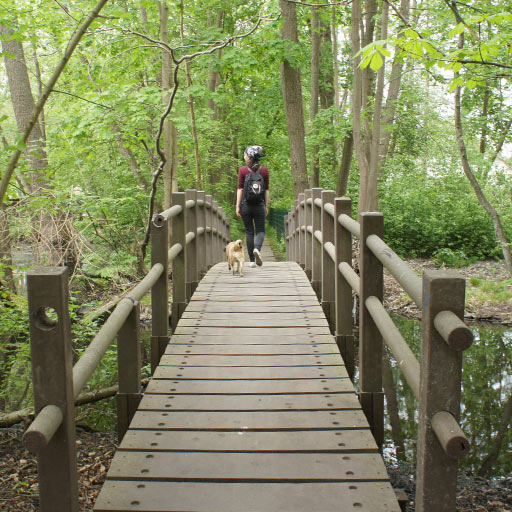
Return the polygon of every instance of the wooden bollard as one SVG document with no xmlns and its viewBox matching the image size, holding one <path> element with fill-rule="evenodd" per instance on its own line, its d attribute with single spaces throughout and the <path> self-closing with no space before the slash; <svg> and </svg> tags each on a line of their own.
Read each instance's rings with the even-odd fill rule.
<svg viewBox="0 0 512 512">
<path fill-rule="evenodd" d="M 360 234 L 360 328 L 359 337 L 360 400 L 378 446 L 381 448 L 384 440 L 384 397 L 382 389 L 382 365 L 383 339 L 381 334 L 366 306 L 366 298 L 373 296 L 382 301 L 383 297 L 383 266 L 366 244 L 366 238 L 374 234 L 382 238 L 383 232 L 383 217 L 381 213 L 373 212 L 361 213 L 360 220 L 361 229 Z"/>
<path fill-rule="evenodd" d="M 78 485 L 75 435 L 72 354 L 70 321 L 68 307 L 68 273 L 65 267 L 57 268 L 39 268 L 27 272 L 27 277 L 31 343 L 32 372 L 34 395 L 34 405 L 36 414 L 45 409 L 45 417 L 38 422 L 37 418 L 25 434 L 24 441 L 27 446 L 38 453 L 39 494 L 40 498 L 39 511 L 44 512 L 66 511 L 78 512 Z M 40 424 L 42 428 L 38 430 L 36 423 Z M 61 420 L 58 427 L 54 422 Z M 61 415 L 55 414 L 59 408 Z"/>
</svg>

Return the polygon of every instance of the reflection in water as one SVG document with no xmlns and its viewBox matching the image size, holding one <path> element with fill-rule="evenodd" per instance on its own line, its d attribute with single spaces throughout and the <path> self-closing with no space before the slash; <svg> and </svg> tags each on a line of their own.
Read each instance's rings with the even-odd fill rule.
<svg viewBox="0 0 512 512">
<path fill-rule="evenodd" d="M 491 452 L 494 439 L 498 431 L 506 404 L 512 391 L 512 331 L 497 327 L 489 328 L 473 327 L 475 342 L 464 354 L 461 412 L 461 425 L 471 444 L 471 451 L 468 458 L 459 461 L 459 467 L 476 475 L 486 457 Z M 398 403 L 398 411 L 407 460 L 413 463 L 415 458 L 417 431 L 417 402 L 391 355 L 390 358 Z M 490 476 L 503 476 L 512 474 L 512 429 L 509 428 L 503 440 L 499 457 L 493 465 Z M 421 328 L 420 322 L 408 320 L 401 317 L 394 317 L 395 322 L 419 361 L 420 358 Z M 386 411 L 386 438 L 385 453 L 396 453 L 392 438 L 390 417 Z"/>
</svg>

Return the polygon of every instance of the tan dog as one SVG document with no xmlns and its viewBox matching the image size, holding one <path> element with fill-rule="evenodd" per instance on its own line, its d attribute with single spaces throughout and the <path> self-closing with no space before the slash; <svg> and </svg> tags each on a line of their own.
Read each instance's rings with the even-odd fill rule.
<svg viewBox="0 0 512 512">
<path fill-rule="evenodd" d="M 231 270 L 233 275 L 235 274 L 235 262 L 237 265 L 237 269 L 241 278 L 243 275 L 243 268 L 245 260 L 242 242 L 241 240 L 237 240 L 228 244 L 225 249 L 228 263 L 228 269 Z"/>
</svg>

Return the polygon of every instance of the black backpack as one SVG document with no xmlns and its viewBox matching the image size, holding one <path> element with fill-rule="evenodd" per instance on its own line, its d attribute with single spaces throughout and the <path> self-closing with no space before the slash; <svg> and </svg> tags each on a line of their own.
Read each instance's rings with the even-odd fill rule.
<svg viewBox="0 0 512 512">
<path fill-rule="evenodd" d="M 264 201 L 265 197 L 265 184 L 264 180 L 262 176 L 258 170 L 254 171 L 250 170 L 249 174 L 245 178 L 244 184 L 243 199 L 247 204 L 258 204 Z"/>
</svg>

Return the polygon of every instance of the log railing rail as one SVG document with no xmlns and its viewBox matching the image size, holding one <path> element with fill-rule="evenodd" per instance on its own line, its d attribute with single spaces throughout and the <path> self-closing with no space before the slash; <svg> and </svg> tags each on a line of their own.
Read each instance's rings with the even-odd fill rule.
<svg viewBox="0 0 512 512">
<path fill-rule="evenodd" d="M 66 268 L 37 268 L 27 273 L 35 418 L 23 437 L 24 445 L 38 457 L 40 508 L 42 512 L 57 511 L 78 511 L 78 481 L 75 439 L 74 402 L 94 372 L 111 343 L 117 336 L 118 358 L 118 435 L 121 440 L 141 399 L 141 350 L 139 338 L 139 301 L 151 290 L 152 306 L 151 365 L 153 372 L 169 340 L 169 307 L 168 286 L 169 266 L 172 262 L 172 297 L 171 328 L 176 325 L 199 281 L 209 268 L 223 259 L 223 247 L 229 240 L 229 221 L 219 204 L 203 191 L 189 190 L 172 194 L 172 207 L 153 217 L 151 227 L 151 268 L 144 278 L 124 296 L 76 363 L 72 365 L 71 331 L 68 307 L 68 277 Z M 169 228 L 171 228 L 171 243 L 169 248 Z"/>
<path fill-rule="evenodd" d="M 459 426 L 462 361 L 462 353 L 473 341 L 472 331 L 463 323 L 465 281 L 454 271 L 425 271 L 422 280 L 383 240 L 383 214 L 376 212 L 362 213 L 358 222 L 351 218 L 351 199 L 336 198 L 333 191 L 312 188 L 299 195 L 285 220 L 287 259 L 299 263 L 309 278 L 321 303 L 350 375 L 354 377 L 354 342 L 352 312 L 352 289 L 359 297 L 359 398 L 378 445 L 382 446 L 384 434 L 384 397 L 382 389 L 382 356 L 385 343 L 391 351 L 419 403 L 419 423 L 417 445 L 416 511 L 446 512 L 455 510 L 456 484 L 458 459 L 469 454 L 469 442 Z M 385 267 L 422 310 L 422 346 L 419 363 L 383 306 L 383 271 Z M 352 266 L 352 237 L 359 239 L 359 276 Z"/>
</svg>

